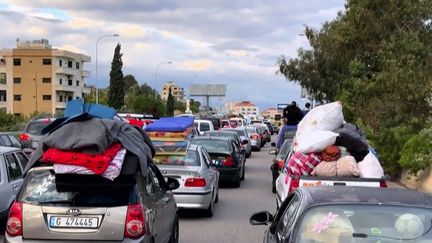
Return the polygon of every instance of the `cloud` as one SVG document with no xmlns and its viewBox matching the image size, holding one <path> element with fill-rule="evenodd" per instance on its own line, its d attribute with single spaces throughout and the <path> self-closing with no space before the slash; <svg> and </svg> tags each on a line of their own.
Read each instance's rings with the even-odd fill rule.
<svg viewBox="0 0 432 243">
<path fill-rule="evenodd" d="M 213 62 L 209 60 L 189 60 L 185 61 L 182 61 L 178 66 L 180 69 L 194 71 L 203 71 L 208 69 L 213 66 Z"/>
</svg>

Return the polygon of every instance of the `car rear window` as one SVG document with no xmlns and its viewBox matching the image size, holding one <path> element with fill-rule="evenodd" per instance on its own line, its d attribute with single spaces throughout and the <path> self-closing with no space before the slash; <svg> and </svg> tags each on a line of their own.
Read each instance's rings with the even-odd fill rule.
<svg viewBox="0 0 432 243">
<path fill-rule="evenodd" d="M 192 140 L 191 144 L 201 145 L 206 148 L 209 152 L 216 152 L 214 151 L 221 152 L 227 152 L 231 151 L 230 144 L 228 141 L 218 140 L 213 140 L 209 139 L 209 140 L 200 139 L 198 140 Z"/>
<path fill-rule="evenodd" d="M 257 130 L 254 128 L 246 128 L 247 132 L 250 133 L 257 133 Z"/>
<path fill-rule="evenodd" d="M 307 211 L 302 218 L 295 242 L 424 242 L 430 242 L 432 238 L 432 211 L 428 209 L 405 206 L 386 206 L 378 204 L 373 204 L 369 205 L 335 205 L 317 206 Z"/>
<path fill-rule="evenodd" d="M 27 127 L 25 132 L 30 134 L 33 135 L 41 135 L 43 129 L 48 126 L 51 122 L 52 121 L 46 120 L 42 121 L 38 121 L 30 122 Z"/>
<path fill-rule="evenodd" d="M 128 203 L 134 203 L 136 199 L 135 187 L 129 187 L 129 191 L 126 186 L 121 190 L 115 190 L 111 191 L 105 190 L 103 191 L 95 190 L 83 192 L 58 192 L 56 185 L 56 177 L 53 170 L 40 170 L 31 172 L 27 175 L 19 197 L 19 201 L 30 204 L 37 205 L 55 205 L 86 206 L 98 206 L 111 207 L 128 205 Z"/>
<path fill-rule="evenodd" d="M 154 160 L 153 158 L 154 163 L 162 165 L 169 165 L 190 166 L 200 166 L 201 164 L 198 155 L 199 154 L 195 151 L 190 151 L 192 150 L 188 151 L 186 155 L 155 155 Z"/>
<path fill-rule="evenodd" d="M 224 129 L 221 131 L 230 131 L 235 132 L 240 136 L 246 136 L 245 132 L 244 130 L 236 129 Z"/>
</svg>

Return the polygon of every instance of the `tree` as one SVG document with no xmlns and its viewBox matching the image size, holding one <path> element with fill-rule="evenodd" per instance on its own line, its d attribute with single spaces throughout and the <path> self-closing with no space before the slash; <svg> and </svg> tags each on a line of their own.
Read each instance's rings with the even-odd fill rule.
<svg viewBox="0 0 432 243">
<path fill-rule="evenodd" d="M 123 79 L 122 66 L 123 66 L 122 59 L 122 55 L 120 52 L 121 47 L 120 44 L 117 44 L 111 65 L 110 78 L 110 84 L 108 94 L 108 105 L 118 110 L 122 108 L 124 104 L 125 92 L 125 84 Z"/>
<path fill-rule="evenodd" d="M 427 117 L 431 110 L 426 101 L 431 96 L 432 84 L 431 80 L 432 72 L 431 64 L 432 41 L 432 1 L 417 0 L 407 1 L 367 0 L 347 0 L 345 12 L 339 14 L 335 20 L 323 24 L 321 30 L 314 30 L 306 26 L 305 33 L 311 46 L 309 50 L 299 49 L 297 58 L 286 58 L 282 56 L 279 60 L 279 72 L 289 80 L 298 83 L 309 91 L 317 100 L 324 101 L 342 100 L 344 107 L 344 115 L 347 120 L 361 122 L 368 130 L 371 143 L 378 148 L 382 163 L 390 173 L 397 175 L 401 170 L 403 149 L 409 140 L 415 145 L 421 139 L 410 139 L 415 135 L 426 126 Z"/>
<path fill-rule="evenodd" d="M 199 113 L 199 108 L 201 104 L 199 101 L 195 101 L 194 99 L 190 99 L 190 110 L 194 113 Z"/>
<path fill-rule="evenodd" d="M 138 82 L 133 75 L 129 74 L 127 76 L 126 74 L 123 78 L 125 92 L 126 94 L 130 92 L 130 88 L 135 85 L 138 85 Z"/>
<path fill-rule="evenodd" d="M 170 86 L 167 100 L 167 116 L 174 116 L 174 98 L 172 94 L 171 88 Z"/>
</svg>

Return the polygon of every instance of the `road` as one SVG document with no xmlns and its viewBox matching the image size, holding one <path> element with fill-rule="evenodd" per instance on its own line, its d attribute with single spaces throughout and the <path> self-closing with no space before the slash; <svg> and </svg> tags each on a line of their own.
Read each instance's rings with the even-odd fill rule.
<svg viewBox="0 0 432 243">
<path fill-rule="evenodd" d="M 271 191 L 271 179 L 270 164 L 272 157 L 268 153 L 270 146 L 268 142 L 260 152 L 253 152 L 251 157 L 247 159 L 245 179 L 241 184 L 240 188 L 230 188 L 226 186 L 219 189 L 219 201 L 215 206 L 215 212 L 213 218 L 200 217 L 200 212 L 180 212 L 180 243 L 211 242 L 222 242 L 226 243 L 233 242 L 237 243 L 244 242 L 262 242 L 265 226 L 251 226 L 249 223 L 249 218 L 251 214 L 258 211 L 267 210 L 271 212 L 275 212 L 275 196 Z"/>
</svg>

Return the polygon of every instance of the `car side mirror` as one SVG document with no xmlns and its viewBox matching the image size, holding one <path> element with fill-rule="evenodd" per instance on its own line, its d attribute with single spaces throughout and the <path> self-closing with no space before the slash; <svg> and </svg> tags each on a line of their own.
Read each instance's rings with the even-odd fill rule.
<svg viewBox="0 0 432 243">
<path fill-rule="evenodd" d="M 266 225 L 274 221 L 274 218 L 272 214 L 267 211 L 261 211 L 263 212 L 258 212 L 253 214 L 250 218 L 249 221 L 251 225 Z"/>
<path fill-rule="evenodd" d="M 248 144 L 250 142 L 246 139 L 244 140 L 242 140 L 243 145 L 244 144 Z"/>
<path fill-rule="evenodd" d="M 270 149 L 269 152 L 270 155 L 277 155 L 278 153 L 277 149 Z"/>
<path fill-rule="evenodd" d="M 271 145 L 272 147 L 276 147 L 276 143 L 274 142 L 272 142 Z"/>
<path fill-rule="evenodd" d="M 170 177 L 167 177 L 167 184 L 166 182 L 168 190 L 174 190 L 180 187 L 180 182 L 179 184 L 178 180 L 175 179 Z"/>
</svg>

